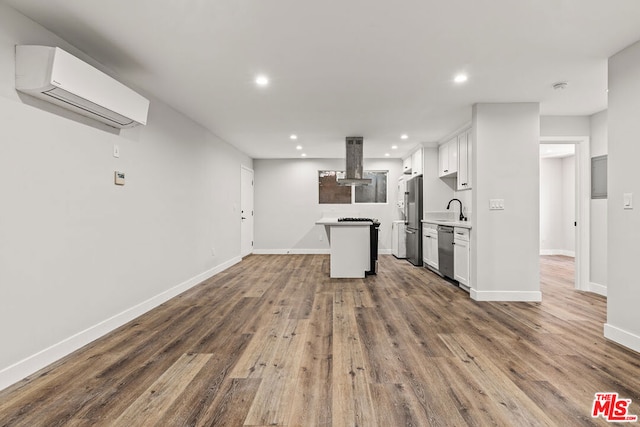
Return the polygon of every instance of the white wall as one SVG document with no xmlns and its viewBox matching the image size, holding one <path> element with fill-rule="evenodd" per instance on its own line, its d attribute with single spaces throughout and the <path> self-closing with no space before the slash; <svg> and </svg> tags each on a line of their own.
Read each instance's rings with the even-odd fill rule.
<svg viewBox="0 0 640 427">
<path fill-rule="evenodd" d="M 562 190 L 563 186 L 558 184 L 562 182 L 562 160 L 558 158 L 542 158 L 540 161 L 540 250 L 541 254 L 557 254 L 564 244 L 564 239 L 562 229 L 562 218 L 563 194 Z"/>
<path fill-rule="evenodd" d="M 545 255 L 560 255 L 575 256 L 575 156 L 570 156 L 562 158 L 540 158 L 540 254 Z"/>
<path fill-rule="evenodd" d="M 332 216 L 350 216 L 371 217 L 379 219 L 381 223 L 379 238 L 381 251 L 391 251 L 391 221 L 400 218 L 400 213 L 395 204 L 397 197 L 397 181 L 402 172 L 402 161 L 398 159 L 364 159 L 364 170 L 388 170 L 388 199 L 386 204 L 318 204 L 318 170 L 345 170 L 345 159 L 289 159 L 285 160 L 257 159 L 254 162 L 255 196 L 255 240 L 254 249 L 256 253 L 317 253 L 328 252 L 329 247 L 324 228 L 314 223 L 326 213 Z"/>
<path fill-rule="evenodd" d="M 538 103 L 512 103 L 508 104 L 477 104 L 473 106 L 473 172 L 471 262 L 472 297 L 481 300 L 540 300 L 539 265 L 539 155 L 540 124 Z M 504 210 L 489 210 L 489 199 L 504 199 Z"/>
<path fill-rule="evenodd" d="M 576 220 L 576 179 L 575 156 L 569 156 L 561 159 L 562 179 L 562 230 L 563 240 L 561 248 L 567 256 L 575 256 L 575 246 L 576 228 L 574 224 Z"/>
<path fill-rule="evenodd" d="M 608 199 L 590 199 L 590 206 L 591 213 L 590 220 L 590 279 L 592 288 L 598 288 L 599 292 L 606 295 L 607 277 L 607 217 Z M 591 156 L 595 157 L 608 154 L 607 115 L 607 109 L 590 117 L 591 131 Z"/>
<path fill-rule="evenodd" d="M 590 125 L 589 116 L 540 116 L 540 137 L 556 137 L 563 136 L 567 137 L 586 136 L 590 134 Z"/>
<path fill-rule="evenodd" d="M 640 352 L 640 293 L 638 263 L 640 256 L 640 168 L 637 163 L 640 158 L 640 144 L 638 144 L 638 115 L 640 108 L 640 42 L 637 42 L 610 58 L 608 72 L 608 201 L 608 249 L 607 322 L 605 326 L 605 336 Z M 633 209 L 623 209 L 623 193 L 633 193 L 635 205 Z"/>
<path fill-rule="evenodd" d="M 464 190 L 458 191 L 457 189 L 454 193 L 453 197 L 459 199 L 462 203 L 463 208 L 465 211 L 465 216 L 470 220 L 473 214 L 472 209 L 472 194 L 473 190 L 472 189 L 468 190 Z M 457 210 L 458 208 L 456 203 L 456 218 L 458 217 L 457 214 L 459 213 Z"/>
<path fill-rule="evenodd" d="M 446 208 L 448 201 L 455 197 L 456 178 L 439 178 L 439 168 L 438 147 L 434 148 L 423 148 L 424 158 L 424 168 L 423 172 L 424 184 L 424 200 L 423 205 L 425 214 L 428 212 L 447 212 Z M 455 203 L 455 209 L 458 209 L 458 205 Z M 470 204 L 464 206 L 470 208 Z"/>
<path fill-rule="evenodd" d="M 14 89 L 14 44 L 29 43 L 60 46 L 78 55 L 82 54 L 43 28 L 8 7 L 0 5 L 0 104 L 2 153 L 0 157 L 0 193 L 3 199 L 0 216 L 0 389 L 171 296 L 239 260 L 240 244 L 239 205 L 241 164 L 253 166 L 250 159 L 184 116 L 152 98 L 148 126 L 121 131 L 105 131 L 104 126 L 86 124 L 88 119 L 17 93 Z M 126 172 L 126 186 L 118 187 L 112 183 L 115 169 Z M 111 155 L 115 144 L 120 146 L 121 155 L 118 160 Z M 211 247 L 216 247 L 216 256 L 211 255 Z"/>
<path fill-rule="evenodd" d="M 458 219 L 460 206 L 456 203 L 452 203 L 450 211 L 446 209 L 448 203 L 452 198 L 457 198 L 461 201 L 466 216 L 470 219 L 472 215 L 472 199 L 471 201 L 472 190 L 457 191 L 457 177 L 443 178 L 439 178 L 439 167 L 438 148 L 423 148 L 424 158 L 424 211 L 425 219 L 427 214 L 438 214 L 438 218 L 444 213 L 451 215 L 453 218 Z"/>
</svg>

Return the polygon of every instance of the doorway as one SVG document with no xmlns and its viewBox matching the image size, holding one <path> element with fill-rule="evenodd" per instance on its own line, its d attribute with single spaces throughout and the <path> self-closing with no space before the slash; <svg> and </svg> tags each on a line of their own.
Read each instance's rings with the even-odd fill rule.
<svg viewBox="0 0 640 427">
<path fill-rule="evenodd" d="M 245 257 L 253 252 L 254 238 L 254 174 L 253 170 L 241 165 L 241 210 L 240 214 L 241 228 L 241 256 Z"/>
<path fill-rule="evenodd" d="M 574 150 L 575 178 L 574 193 L 575 211 L 574 230 L 572 236 L 574 240 L 575 268 L 574 281 L 576 290 L 590 291 L 590 273 L 589 269 L 590 261 L 590 207 L 590 156 L 589 137 L 541 137 L 540 142 L 543 150 L 545 146 L 573 144 Z"/>
<path fill-rule="evenodd" d="M 558 268 L 562 265 L 564 282 L 571 282 L 571 286 L 575 286 L 575 260 L 576 252 L 575 248 L 577 223 L 576 218 L 576 187 L 575 144 L 540 144 L 540 246 L 541 264 L 546 265 L 553 260 L 557 261 Z"/>
</svg>

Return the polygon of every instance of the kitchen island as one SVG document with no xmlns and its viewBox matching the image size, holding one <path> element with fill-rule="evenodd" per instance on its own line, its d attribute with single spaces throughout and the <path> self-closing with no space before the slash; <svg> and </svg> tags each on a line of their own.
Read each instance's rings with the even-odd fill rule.
<svg viewBox="0 0 640 427">
<path fill-rule="evenodd" d="M 327 235 L 330 248 L 330 278 L 364 278 L 367 271 L 371 270 L 370 255 L 370 228 L 373 223 L 372 221 L 338 221 L 338 218 L 322 218 L 315 223 L 319 225 L 324 225 Z"/>
</svg>

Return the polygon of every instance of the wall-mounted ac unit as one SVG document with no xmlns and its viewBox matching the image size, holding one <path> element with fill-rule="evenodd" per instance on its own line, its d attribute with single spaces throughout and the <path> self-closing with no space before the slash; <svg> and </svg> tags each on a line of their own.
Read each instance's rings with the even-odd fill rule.
<svg viewBox="0 0 640 427">
<path fill-rule="evenodd" d="M 17 45 L 16 50 L 16 89 L 92 118 L 117 128 L 129 128 L 139 124 L 146 125 L 149 104 L 148 100 L 99 70 L 57 47 L 29 45 Z"/>
</svg>

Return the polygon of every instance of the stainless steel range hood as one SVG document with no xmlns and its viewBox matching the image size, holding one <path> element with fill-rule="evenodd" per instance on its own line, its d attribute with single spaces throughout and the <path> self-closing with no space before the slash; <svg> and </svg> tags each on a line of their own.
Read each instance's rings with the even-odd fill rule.
<svg viewBox="0 0 640 427">
<path fill-rule="evenodd" d="M 338 185 L 358 186 L 369 185 L 372 181 L 372 179 L 367 179 L 363 178 L 363 137 L 346 137 L 346 177 L 342 179 L 338 179 Z"/>
</svg>

